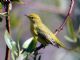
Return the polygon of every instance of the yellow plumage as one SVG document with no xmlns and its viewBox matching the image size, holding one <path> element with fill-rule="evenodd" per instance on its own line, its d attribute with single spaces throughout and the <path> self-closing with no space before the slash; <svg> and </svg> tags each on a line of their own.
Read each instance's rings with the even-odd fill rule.
<svg viewBox="0 0 80 60">
<path fill-rule="evenodd" d="M 56 44 L 57 44 L 62 47 L 65 47 L 63 43 L 55 36 L 55 34 L 50 31 L 42 22 L 40 18 L 37 14 L 33 13 L 27 16 L 29 18 L 31 26 L 31 33 L 32 33 L 34 37 L 36 37 L 39 42 L 44 45 L 51 44 L 55 45 Z"/>
</svg>

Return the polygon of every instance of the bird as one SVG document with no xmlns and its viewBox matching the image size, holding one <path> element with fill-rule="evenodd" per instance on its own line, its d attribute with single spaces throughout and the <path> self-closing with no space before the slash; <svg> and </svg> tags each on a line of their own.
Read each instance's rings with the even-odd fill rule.
<svg viewBox="0 0 80 60">
<path fill-rule="evenodd" d="M 37 40 L 43 45 L 45 46 L 49 44 L 51 44 L 58 47 L 65 47 L 63 43 L 58 39 L 56 35 L 52 32 L 51 31 L 41 20 L 41 19 L 38 14 L 34 13 L 30 13 L 32 14 L 25 15 L 27 18 L 28 16 L 28 18 L 30 22 L 30 29 L 33 37 Z"/>
</svg>

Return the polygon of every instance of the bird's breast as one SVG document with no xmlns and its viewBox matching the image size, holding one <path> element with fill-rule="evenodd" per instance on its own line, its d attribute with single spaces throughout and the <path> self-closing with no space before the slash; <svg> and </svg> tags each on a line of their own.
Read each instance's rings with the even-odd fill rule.
<svg viewBox="0 0 80 60">
<path fill-rule="evenodd" d="M 32 35 L 37 35 L 36 25 L 35 27 L 35 25 L 31 25 L 31 31 Z"/>
</svg>

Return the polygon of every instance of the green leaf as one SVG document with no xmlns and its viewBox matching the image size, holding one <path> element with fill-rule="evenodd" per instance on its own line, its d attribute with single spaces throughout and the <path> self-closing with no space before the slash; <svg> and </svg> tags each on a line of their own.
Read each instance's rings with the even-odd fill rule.
<svg viewBox="0 0 80 60">
<path fill-rule="evenodd" d="M 67 27 L 69 35 L 70 38 L 75 42 L 77 42 L 77 38 L 75 33 L 72 21 L 69 15 L 67 18 Z"/>
<path fill-rule="evenodd" d="M 10 50 L 16 54 L 17 54 L 17 49 L 15 41 L 13 40 L 7 30 L 5 32 L 4 38 L 7 45 Z"/>
<path fill-rule="evenodd" d="M 22 47 L 28 52 L 31 52 L 29 53 L 33 52 L 36 47 L 37 42 L 32 36 L 31 38 L 25 41 Z"/>
<path fill-rule="evenodd" d="M 23 46 L 21 46 L 25 49 L 27 49 L 32 41 L 33 39 L 33 37 L 30 38 L 24 42 Z"/>
<path fill-rule="evenodd" d="M 29 53 L 25 52 L 21 54 L 17 57 L 17 59 L 15 60 L 28 60 L 28 57 Z"/>
<path fill-rule="evenodd" d="M 0 12 L 0 16 L 8 16 L 7 13 L 8 12 L 2 12 L 1 14 Z"/>
<path fill-rule="evenodd" d="M 11 53 L 12 60 L 16 60 L 15 54 L 12 52 Z"/>
<path fill-rule="evenodd" d="M 75 43 L 75 41 L 69 37 L 68 36 L 64 36 L 64 37 L 68 42 Z"/>
<path fill-rule="evenodd" d="M 26 57 L 22 54 L 20 54 L 16 60 L 24 60 Z"/>
<path fill-rule="evenodd" d="M 0 3 L 0 9 L 2 9 L 2 6 L 3 8 L 1 1 Z"/>
<path fill-rule="evenodd" d="M 31 44 L 29 46 L 26 51 L 31 53 L 35 50 L 37 42 L 38 41 L 32 40 Z"/>
<path fill-rule="evenodd" d="M 20 40 L 21 36 L 23 32 L 23 30 L 19 30 L 16 38 L 16 42 L 18 50 L 18 54 L 22 53 L 21 52 Z"/>
</svg>

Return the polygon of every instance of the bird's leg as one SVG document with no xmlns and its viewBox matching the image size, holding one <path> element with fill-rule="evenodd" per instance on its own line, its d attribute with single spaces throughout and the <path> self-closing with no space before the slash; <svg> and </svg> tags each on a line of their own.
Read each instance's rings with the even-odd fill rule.
<svg viewBox="0 0 80 60">
<path fill-rule="evenodd" d="M 58 48 L 60 47 L 60 45 L 56 43 L 55 44 L 54 46 Z"/>
<path fill-rule="evenodd" d="M 38 55 L 39 54 L 38 51 L 42 48 L 44 48 L 44 45 L 42 44 L 34 50 L 34 55 Z"/>
<path fill-rule="evenodd" d="M 42 43 L 40 46 L 35 49 L 34 54 L 34 60 L 36 60 L 38 54 L 41 54 L 37 52 L 40 50 L 40 49 L 45 47 Z"/>
<path fill-rule="evenodd" d="M 38 57 L 38 59 L 39 60 L 41 60 L 41 53 L 37 53 L 39 52 L 37 50 L 34 54 L 34 60 L 37 60 Z M 40 56 L 38 56 L 38 55 L 39 55 Z"/>
<path fill-rule="evenodd" d="M 45 47 L 42 43 L 40 46 L 35 49 L 35 51 L 39 51 L 41 48 L 45 48 Z"/>
<path fill-rule="evenodd" d="M 38 51 L 35 51 L 34 54 L 34 60 L 36 60 L 38 53 Z"/>
</svg>

